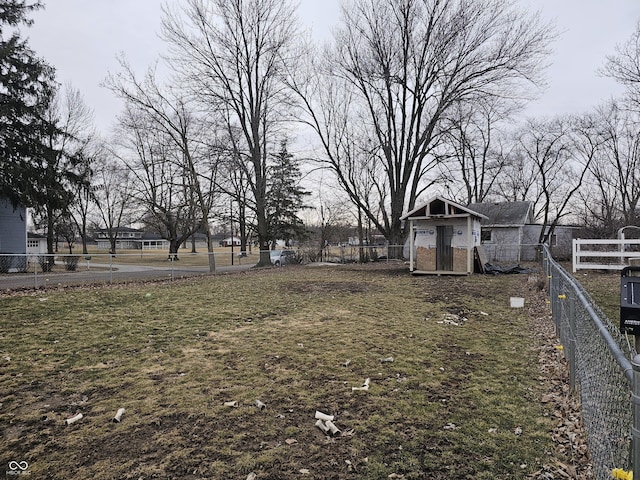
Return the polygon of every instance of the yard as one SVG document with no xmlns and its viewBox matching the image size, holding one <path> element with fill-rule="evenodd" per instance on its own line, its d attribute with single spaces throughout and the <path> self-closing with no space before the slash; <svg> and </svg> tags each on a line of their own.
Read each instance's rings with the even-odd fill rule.
<svg viewBox="0 0 640 480">
<path fill-rule="evenodd" d="M 31 478 L 151 479 L 156 478 L 203 479 L 255 479 L 498 479 L 543 478 L 542 472 L 572 468 L 555 431 L 560 423 L 564 379 L 540 282 L 532 275 L 448 277 L 411 277 L 403 265 L 391 263 L 360 266 L 267 268 L 243 273 L 172 282 L 61 289 L 0 296 L 0 421 L 3 426 L 0 454 L 4 469 L 10 462 L 27 462 Z M 315 411 L 333 415 L 339 434 L 327 435 L 316 426 Z M 524 309 L 509 308 L 509 296 L 525 297 Z M 126 409 L 119 423 L 112 421 L 119 408 Z M 84 417 L 69 425 L 64 421 L 81 413 Z"/>
</svg>

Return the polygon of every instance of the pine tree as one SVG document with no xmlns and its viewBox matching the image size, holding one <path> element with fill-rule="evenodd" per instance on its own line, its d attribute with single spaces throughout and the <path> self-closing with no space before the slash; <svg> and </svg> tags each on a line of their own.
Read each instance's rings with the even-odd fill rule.
<svg viewBox="0 0 640 480">
<path fill-rule="evenodd" d="M 286 141 L 281 141 L 279 153 L 271 155 L 272 162 L 268 172 L 269 186 L 267 194 L 267 216 L 269 228 L 269 240 L 273 246 L 277 240 L 283 240 L 288 244 L 293 240 L 301 240 L 307 236 L 307 231 L 302 220 L 298 216 L 299 212 L 306 207 L 304 203 L 304 197 L 310 194 L 300 186 L 301 173 L 298 161 L 288 152 Z"/>
<path fill-rule="evenodd" d="M 53 69 L 38 57 L 20 37 L 19 26 L 32 24 L 28 14 L 42 7 L 39 2 L 28 5 L 25 0 L 0 0 L 0 195 L 7 197 L 15 204 L 20 203 L 27 206 L 33 206 L 37 201 L 37 185 L 45 181 L 39 168 L 41 161 L 47 153 L 43 138 L 52 127 L 46 119 L 46 113 L 52 99 L 55 86 Z"/>
</svg>

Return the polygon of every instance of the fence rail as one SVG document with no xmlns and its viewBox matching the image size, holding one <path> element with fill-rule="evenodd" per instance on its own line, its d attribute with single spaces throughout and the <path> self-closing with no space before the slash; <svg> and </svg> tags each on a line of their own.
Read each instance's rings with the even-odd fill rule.
<svg viewBox="0 0 640 480">
<path fill-rule="evenodd" d="M 610 239 L 574 239 L 572 243 L 573 273 L 580 269 L 619 270 L 635 261 L 640 262 L 640 239 L 622 239 L 618 240 Z"/>
<path fill-rule="evenodd" d="M 549 281 L 549 295 L 554 322 L 569 366 L 571 387 L 580 397 L 588 444 L 596 478 L 604 480 L 612 478 L 613 469 L 620 468 L 625 470 L 638 469 L 638 465 L 632 465 L 632 435 L 633 427 L 632 388 L 634 384 L 634 364 L 629 360 L 636 354 L 635 349 L 614 323 L 601 311 L 581 285 L 554 260 L 545 245 L 543 249 L 543 261 Z M 635 477 L 640 478 L 640 473 L 636 473 Z"/>
</svg>

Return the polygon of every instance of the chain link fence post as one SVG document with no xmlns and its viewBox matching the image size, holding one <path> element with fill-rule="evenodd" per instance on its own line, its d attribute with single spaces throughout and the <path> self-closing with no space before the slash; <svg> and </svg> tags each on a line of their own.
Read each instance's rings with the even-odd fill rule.
<svg viewBox="0 0 640 480">
<path fill-rule="evenodd" d="M 632 360 L 633 375 L 632 396 L 633 422 L 632 429 L 632 456 L 631 460 L 632 464 L 634 478 L 640 478 L 640 355 L 636 355 Z"/>
<path fill-rule="evenodd" d="M 569 364 L 569 379 L 570 385 L 569 385 L 571 394 L 576 394 L 576 300 L 574 295 L 569 294 L 567 298 L 568 304 L 568 327 L 569 327 L 567 360 Z"/>
</svg>

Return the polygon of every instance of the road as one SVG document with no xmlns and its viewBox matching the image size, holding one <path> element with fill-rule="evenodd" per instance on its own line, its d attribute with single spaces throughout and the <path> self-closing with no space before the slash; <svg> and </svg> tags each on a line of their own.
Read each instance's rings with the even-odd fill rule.
<svg viewBox="0 0 640 480">
<path fill-rule="evenodd" d="M 31 272 L 22 274 L 14 273 L 0 276 L 0 290 L 13 290 L 18 289 L 45 288 L 49 286 L 59 286 L 108 283 L 161 279 L 170 280 L 208 274 L 208 267 L 190 267 L 186 268 L 164 267 L 154 267 L 134 265 L 114 264 L 111 271 L 109 264 L 92 264 L 90 269 L 83 270 L 81 266 L 76 272 L 54 273 Z M 254 266 L 250 264 L 236 266 L 222 267 L 216 268 L 216 274 L 248 270 Z"/>
</svg>

